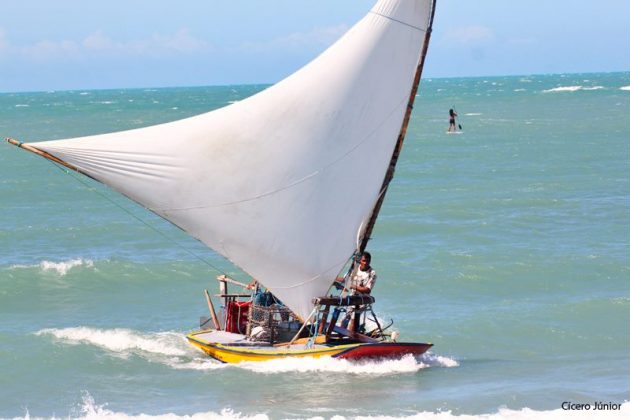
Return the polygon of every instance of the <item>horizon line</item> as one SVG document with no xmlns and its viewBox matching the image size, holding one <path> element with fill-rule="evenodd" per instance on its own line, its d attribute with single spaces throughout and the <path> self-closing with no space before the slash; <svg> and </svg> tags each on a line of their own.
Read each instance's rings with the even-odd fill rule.
<svg viewBox="0 0 630 420">
<path fill-rule="evenodd" d="M 47 93 L 60 92 L 91 91 L 137 90 L 158 89 L 206 88 L 211 87 L 255 86 L 271 86 L 284 79 L 273 82 L 254 82 L 198 85 L 200 84 L 189 85 L 175 85 L 153 86 L 138 86 L 132 87 L 128 86 L 112 87 L 70 88 L 39 90 L 30 90 L 0 91 L 0 95 L 7 94 Z M 494 75 L 460 76 L 423 76 L 420 81 L 426 81 L 450 79 L 472 79 L 518 77 L 576 75 L 603 74 L 630 73 L 630 70 L 613 70 L 611 71 L 589 71 L 567 72 L 529 73 L 516 74 Z"/>
</svg>

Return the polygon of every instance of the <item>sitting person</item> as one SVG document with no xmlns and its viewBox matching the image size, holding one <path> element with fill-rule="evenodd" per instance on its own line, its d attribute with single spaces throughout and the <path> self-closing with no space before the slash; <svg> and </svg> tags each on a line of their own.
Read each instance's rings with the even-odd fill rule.
<svg viewBox="0 0 630 420">
<path fill-rule="evenodd" d="M 262 306 L 270 306 L 274 304 L 277 304 L 284 307 L 284 304 L 265 288 L 260 287 L 256 279 L 254 279 L 245 287 L 249 290 L 253 290 L 253 301 L 255 305 Z"/>
</svg>

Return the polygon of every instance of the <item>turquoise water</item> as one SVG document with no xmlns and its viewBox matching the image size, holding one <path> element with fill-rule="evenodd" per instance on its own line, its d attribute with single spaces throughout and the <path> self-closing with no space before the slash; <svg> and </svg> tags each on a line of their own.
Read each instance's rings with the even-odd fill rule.
<svg viewBox="0 0 630 420">
<path fill-rule="evenodd" d="M 0 418 L 125 418 L 136 417 L 323 418 L 342 417 L 449 418 L 466 414 L 481 418 L 575 417 L 579 414 L 620 418 L 630 415 L 629 403 L 620 410 L 579 412 L 562 410 L 562 403 L 619 403 L 630 400 L 630 161 L 630 73 L 611 73 L 423 80 L 403 153 L 369 248 L 379 275 L 376 310 L 384 320 L 393 318 L 402 340 L 434 342 L 432 353 L 419 360 L 408 358 L 386 362 L 354 363 L 332 360 L 306 360 L 230 366 L 213 362 L 189 346 L 183 338 L 207 312 L 202 289 L 215 289 L 217 269 L 244 281 L 248 278 L 197 242 L 131 202 L 90 181 L 66 172 L 38 157 L 4 143 L 0 149 Z M 201 113 L 251 95 L 265 86 L 212 87 L 0 94 L 0 135 L 30 141 L 84 135 L 144 126 Z M 448 108 L 457 109 L 463 134 L 447 135 Z"/>
</svg>

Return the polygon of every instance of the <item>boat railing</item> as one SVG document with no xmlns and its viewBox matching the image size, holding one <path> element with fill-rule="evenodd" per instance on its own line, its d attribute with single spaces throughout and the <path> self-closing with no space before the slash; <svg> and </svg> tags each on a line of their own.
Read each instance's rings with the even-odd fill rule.
<svg viewBox="0 0 630 420">
<path fill-rule="evenodd" d="M 342 306 L 359 306 L 364 305 L 371 304 L 375 303 L 375 298 L 371 295 L 359 294 L 342 297 L 343 296 L 326 296 L 314 298 L 312 302 L 315 305 Z"/>
<path fill-rule="evenodd" d="M 321 315 L 319 322 L 319 327 L 317 333 L 321 335 L 325 333 L 326 341 L 329 341 L 334 333 L 351 338 L 357 337 L 361 322 L 360 318 L 362 314 L 367 311 L 371 311 L 371 305 L 376 302 L 374 296 L 363 294 L 355 294 L 357 295 L 339 296 L 325 296 L 316 298 L 312 301 L 314 305 L 319 306 Z M 350 311 L 352 319 L 348 321 L 352 323 L 350 330 L 338 327 L 337 323 L 341 314 Z M 328 319 L 332 307 L 333 309 L 330 321 Z"/>
</svg>

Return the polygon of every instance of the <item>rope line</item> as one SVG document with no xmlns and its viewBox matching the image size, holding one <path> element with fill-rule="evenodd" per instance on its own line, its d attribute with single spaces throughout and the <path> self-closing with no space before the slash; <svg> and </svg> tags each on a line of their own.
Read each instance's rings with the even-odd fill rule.
<svg viewBox="0 0 630 420">
<path fill-rule="evenodd" d="M 319 331 L 320 317 L 320 309 L 319 304 L 316 309 L 315 318 L 316 321 L 314 325 L 311 325 L 310 337 L 309 338 L 307 342 L 306 347 L 307 349 L 311 349 L 313 347 L 314 343 Z"/>
<path fill-rule="evenodd" d="M 369 13 L 379 16 L 392 21 L 403 25 L 417 30 L 423 32 L 427 33 L 427 29 L 423 29 L 419 27 L 410 24 L 378 12 L 374 11 L 370 11 Z"/>
<path fill-rule="evenodd" d="M 165 239 L 169 242 L 174 244 L 193 257 L 207 265 L 218 273 L 228 275 L 225 271 L 215 266 L 211 263 L 176 241 L 154 227 L 144 220 L 140 218 L 132 212 L 118 203 L 89 184 L 69 170 L 55 162 L 47 160 L 60 170 L 73 178 L 84 186 L 90 191 L 95 193 L 123 211 Z"/>
</svg>

